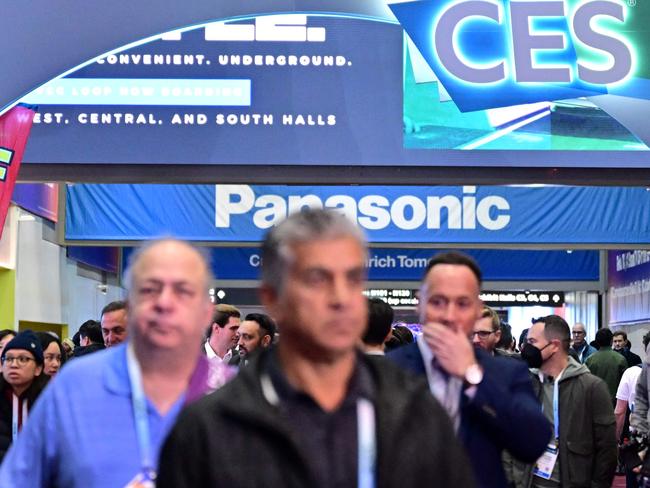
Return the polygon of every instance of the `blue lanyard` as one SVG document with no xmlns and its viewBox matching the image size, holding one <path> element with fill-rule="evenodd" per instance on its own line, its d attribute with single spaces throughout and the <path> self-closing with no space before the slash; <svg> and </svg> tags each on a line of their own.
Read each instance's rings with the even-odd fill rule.
<svg viewBox="0 0 650 488">
<path fill-rule="evenodd" d="M 143 473 L 145 480 L 153 481 L 156 477 L 151 451 L 150 438 L 146 399 L 143 388 L 141 370 L 135 354 L 133 344 L 129 341 L 127 347 L 127 367 L 129 379 L 131 387 L 131 397 L 134 415 L 136 433 L 140 454 Z"/>
<path fill-rule="evenodd" d="M 357 402 L 358 443 L 358 488 L 372 488 L 376 487 L 375 478 L 376 450 L 376 439 L 375 416 L 374 406 L 368 399 L 360 398 Z"/>
<path fill-rule="evenodd" d="M 374 405 L 368 399 L 360 398 L 357 402 L 357 421 L 358 443 L 358 488 L 375 488 L 376 484 L 375 476 L 376 454 L 376 438 L 375 415 Z M 271 404 L 276 406 L 279 405 L 280 400 L 270 378 L 267 374 L 263 374 L 261 378 L 261 384 L 263 393 L 267 401 Z"/>
</svg>

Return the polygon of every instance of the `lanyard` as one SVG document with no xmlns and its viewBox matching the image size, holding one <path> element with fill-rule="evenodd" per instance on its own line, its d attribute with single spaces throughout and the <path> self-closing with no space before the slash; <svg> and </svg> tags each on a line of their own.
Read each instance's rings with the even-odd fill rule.
<svg viewBox="0 0 650 488">
<path fill-rule="evenodd" d="M 141 370 L 135 354 L 133 344 L 129 341 L 126 352 L 127 356 L 127 367 L 129 379 L 131 387 L 131 397 L 134 415 L 136 433 L 140 454 L 143 473 L 145 480 L 153 481 L 156 477 L 151 451 L 147 405 L 142 384 L 142 379 Z"/>
<path fill-rule="evenodd" d="M 19 428 L 18 422 L 19 418 L 19 400 L 18 396 L 12 393 L 12 439 L 15 441 L 18 434 Z M 27 418 L 28 412 L 28 401 L 26 398 L 22 403 L 22 412 L 21 427 L 25 423 Z"/>
<path fill-rule="evenodd" d="M 376 443 L 375 410 L 373 404 L 367 399 L 363 398 L 359 398 L 357 402 L 357 421 L 358 443 L 358 488 L 374 488 L 376 485 L 375 475 L 376 453 Z M 261 384 L 263 393 L 267 401 L 273 405 L 277 406 L 280 400 L 270 378 L 267 374 L 263 374 L 261 378 Z"/>
<path fill-rule="evenodd" d="M 367 399 L 363 398 L 359 398 L 357 402 L 358 443 L 358 488 L 375 488 L 375 472 L 374 468 L 376 461 L 376 434 L 374 405 Z"/>
<path fill-rule="evenodd" d="M 560 432 L 559 415 L 559 383 L 563 373 L 564 373 L 564 369 L 554 381 L 553 390 L 553 402 L 554 424 L 554 428 L 555 440 L 559 441 Z"/>
</svg>

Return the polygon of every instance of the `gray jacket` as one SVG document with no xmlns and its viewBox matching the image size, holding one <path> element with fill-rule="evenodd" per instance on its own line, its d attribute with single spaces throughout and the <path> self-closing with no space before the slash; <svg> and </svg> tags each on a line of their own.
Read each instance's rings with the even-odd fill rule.
<svg viewBox="0 0 650 488">
<path fill-rule="evenodd" d="M 560 422 L 559 455 L 561 486 L 565 488 L 611 488 L 617 462 L 617 445 L 615 433 L 615 421 L 613 409 L 605 383 L 599 378 L 589 373 L 588 368 L 569 357 L 569 363 L 563 374 L 559 384 L 559 410 Z M 528 488 L 533 484 L 532 465 L 515 464 L 514 479 L 516 488 Z M 536 395 L 541 400 L 543 391 L 537 370 L 531 370 L 531 377 Z"/>
</svg>

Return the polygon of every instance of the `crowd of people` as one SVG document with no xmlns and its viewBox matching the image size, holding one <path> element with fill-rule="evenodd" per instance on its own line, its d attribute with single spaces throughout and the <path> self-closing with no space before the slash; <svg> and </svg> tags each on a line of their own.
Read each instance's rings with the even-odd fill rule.
<svg viewBox="0 0 650 488">
<path fill-rule="evenodd" d="M 627 487 L 638 487 L 643 467 L 618 462 L 619 447 L 634 435 L 648 434 L 650 382 L 641 358 L 631 352 L 626 333 L 602 328 L 589 345 L 583 323 L 570 325 L 557 314 L 535 319 L 516 345 L 509 326 L 479 300 L 482 272 L 472 257 L 456 252 L 439 253 L 430 260 L 421 283 L 418 308 L 421 334 L 393 324 L 394 312 L 383 300 L 365 298 L 367 243 L 358 226 L 336 212 L 310 210 L 294 214 L 268 232 L 263 243 L 260 297 L 266 312 L 243 315 L 235 306 L 210 302 L 211 267 L 203 251 L 183 241 L 164 239 L 147 243 L 132 256 L 125 278 L 128 300 L 108 303 L 97 320 L 87 320 L 73 338 L 61 341 L 52 333 L 1 331 L 0 426 L 0 488 L 67 487 L 351 487 L 610 488 L 617 468 L 626 473 Z"/>
</svg>

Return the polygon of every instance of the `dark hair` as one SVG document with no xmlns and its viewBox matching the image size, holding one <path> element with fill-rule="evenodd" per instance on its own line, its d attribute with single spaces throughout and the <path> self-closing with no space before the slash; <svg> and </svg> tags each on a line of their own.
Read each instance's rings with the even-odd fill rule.
<svg viewBox="0 0 650 488">
<path fill-rule="evenodd" d="M 101 318 L 107 313 L 126 309 L 127 307 L 126 301 L 115 301 L 108 303 L 102 310 L 100 314 L 100 318 Z"/>
<path fill-rule="evenodd" d="M 404 345 L 414 342 L 413 334 L 409 328 L 404 325 L 396 325 L 392 330 L 392 335 L 389 341 L 386 342 L 385 345 L 386 350 L 390 350 L 395 349 Z"/>
<path fill-rule="evenodd" d="M 595 342 L 601 347 L 607 347 L 612 345 L 613 335 L 612 331 L 608 328 L 600 328 L 596 333 L 595 338 Z"/>
<path fill-rule="evenodd" d="M 482 283 L 482 274 L 479 266 L 473 258 L 464 253 L 456 251 L 451 251 L 447 252 L 438 253 L 430 259 L 424 272 L 423 279 L 425 278 L 433 267 L 440 264 L 444 264 L 465 266 L 469 268 L 475 276 L 478 282 L 479 288 Z"/>
<path fill-rule="evenodd" d="M 17 333 L 17 332 L 11 329 L 4 329 L 0 330 L 0 340 L 4 339 L 6 336 L 11 335 L 15 336 Z"/>
<path fill-rule="evenodd" d="M 103 344 L 104 342 L 102 333 L 101 324 L 94 320 L 88 320 L 80 326 L 79 331 L 80 338 L 88 338 L 91 343 L 99 344 Z"/>
<path fill-rule="evenodd" d="M 529 329 L 528 327 L 521 332 L 519 339 L 518 346 L 519 350 L 522 350 L 524 345 L 527 341 L 527 337 Z M 541 322 L 543 320 L 539 319 L 536 319 L 532 321 L 533 324 L 537 322 Z"/>
<path fill-rule="evenodd" d="M 41 344 L 42 349 L 44 353 L 51 343 L 55 343 L 58 345 L 61 356 L 61 365 L 62 367 L 66 360 L 66 356 L 61 341 L 53 333 L 49 332 L 43 332 L 39 331 L 35 333 Z"/>
<path fill-rule="evenodd" d="M 501 337 L 499 341 L 496 345 L 496 348 L 505 349 L 511 349 L 513 341 L 512 328 L 508 323 L 501 321 L 500 326 L 501 333 Z"/>
<path fill-rule="evenodd" d="M 216 324 L 221 328 L 225 327 L 231 317 L 241 318 L 241 312 L 235 307 L 231 305 L 227 304 L 219 304 L 215 306 L 212 323 L 208 326 L 206 330 L 205 335 L 206 340 L 209 340 L 212 333 L 213 325 Z"/>
<path fill-rule="evenodd" d="M 642 342 L 644 346 L 644 350 L 648 348 L 647 347 L 650 342 L 650 331 L 649 331 L 645 333 L 642 339 Z"/>
<path fill-rule="evenodd" d="M 368 298 L 368 324 L 366 332 L 362 339 L 364 343 L 372 345 L 382 345 L 390 331 L 394 316 L 393 310 L 389 304 L 378 298 Z"/>
<path fill-rule="evenodd" d="M 215 312 L 213 318 L 213 322 L 219 325 L 220 328 L 224 328 L 228 322 L 231 317 L 241 318 L 241 312 L 235 307 L 231 305 L 225 304 L 218 304 L 215 308 Z"/>
<path fill-rule="evenodd" d="M 624 341 L 628 341 L 626 332 L 622 331 L 623 330 L 619 330 L 614 332 L 613 331 L 612 337 L 621 336 L 623 336 Z"/>
<path fill-rule="evenodd" d="M 570 345 L 570 329 L 567 322 L 561 317 L 557 315 L 549 315 L 549 316 L 538 318 L 535 323 L 540 322 L 544 324 L 544 334 L 546 339 L 550 341 L 555 339 L 560 340 L 565 352 L 568 352 Z"/>
<path fill-rule="evenodd" d="M 253 321 L 257 323 L 262 331 L 260 336 L 269 335 L 273 339 L 275 334 L 276 328 L 274 321 L 266 314 L 256 313 L 249 313 L 245 318 L 246 321 Z"/>
</svg>

